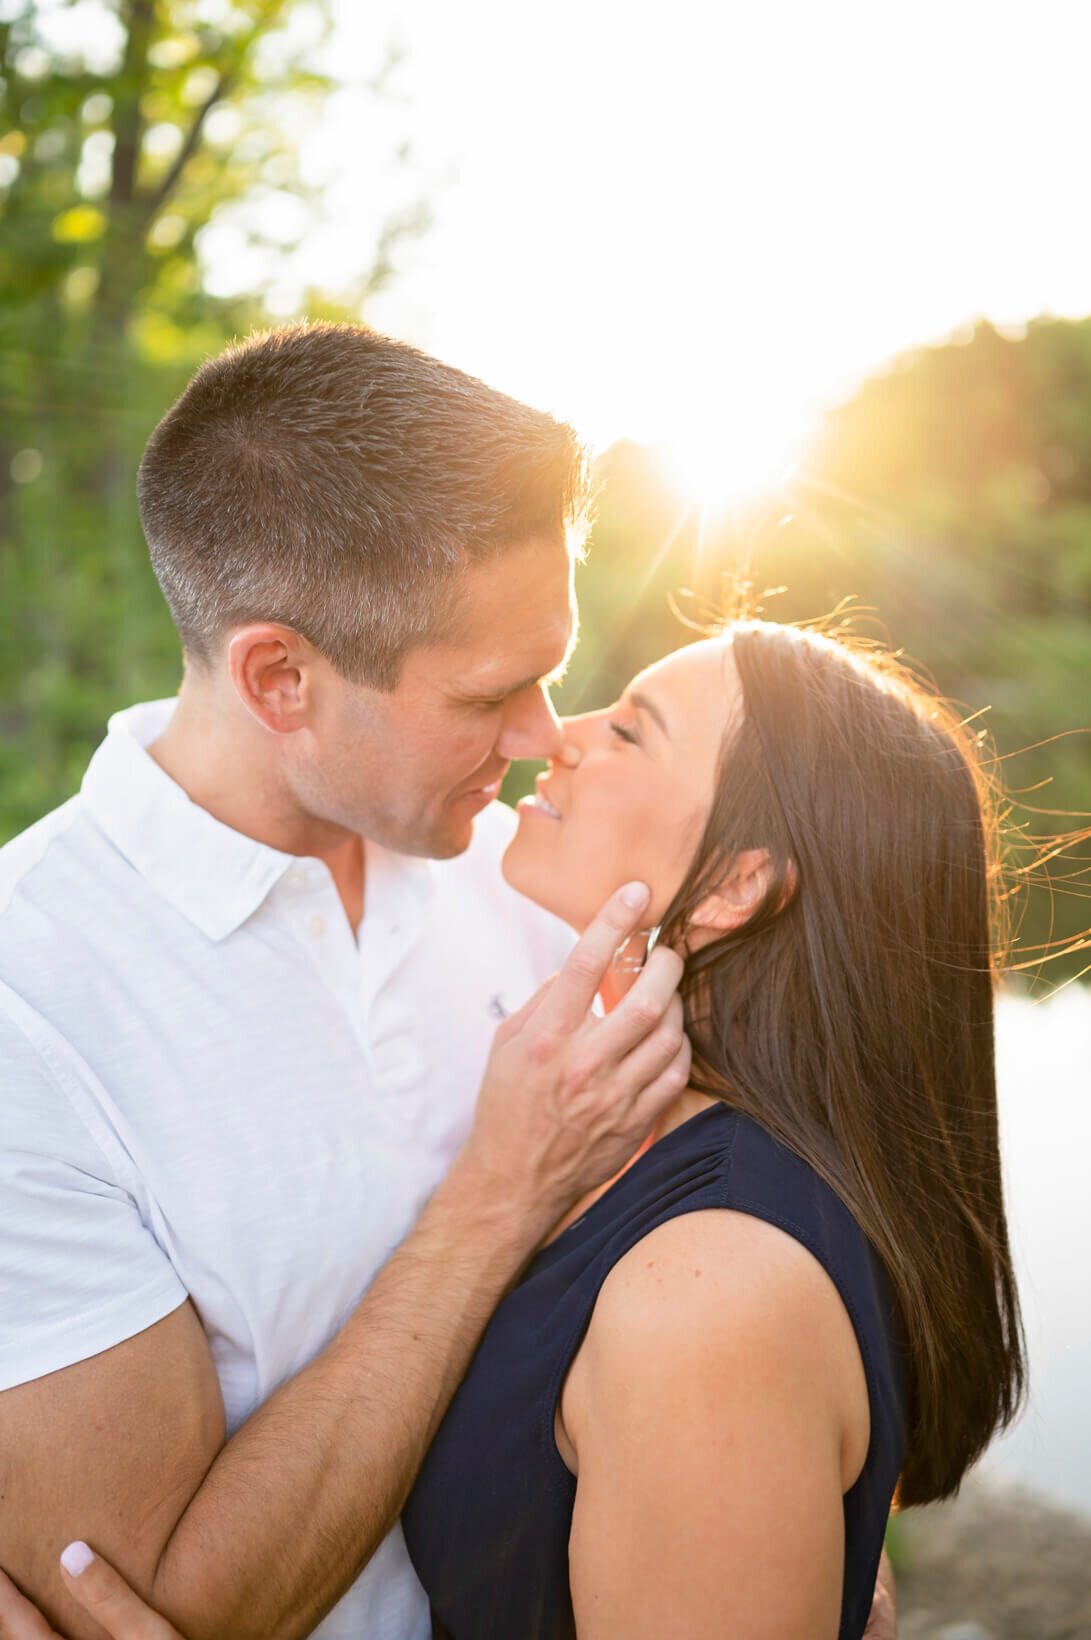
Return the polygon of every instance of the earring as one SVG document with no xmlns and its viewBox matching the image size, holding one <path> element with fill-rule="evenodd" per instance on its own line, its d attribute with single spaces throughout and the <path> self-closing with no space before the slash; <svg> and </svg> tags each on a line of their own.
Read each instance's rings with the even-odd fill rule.
<svg viewBox="0 0 1091 1640">
<path fill-rule="evenodd" d="M 621 973 L 637 973 L 641 971 L 651 954 L 659 938 L 661 931 L 661 924 L 653 927 L 636 930 L 615 950 L 612 967 L 615 971 Z M 629 948 L 634 941 L 642 938 L 646 941 L 643 951 L 638 955 L 635 951 L 629 954 Z"/>
</svg>

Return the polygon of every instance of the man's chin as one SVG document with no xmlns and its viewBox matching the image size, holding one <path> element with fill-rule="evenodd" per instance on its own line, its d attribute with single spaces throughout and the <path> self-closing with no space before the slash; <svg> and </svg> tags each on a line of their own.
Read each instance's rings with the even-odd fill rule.
<svg viewBox="0 0 1091 1640">
<path fill-rule="evenodd" d="M 430 857 L 436 859 L 452 858 L 462 854 L 469 848 L 473 838 L 473 822 L 471 821 L 456 834 L 449 830 L 442 839 L 436 839 L 435 845 L 430 852 Z"/>
<path fill-rule="evenodd" d="M 442 821 L 426 831 L 422 828 L 407 834 L 403 841 L 395 846 L 398 852 L 418 857 L 440 860 L 455 857 L 465 852 L 472 842 L 474 829 L 474 816 L 458 819 L 445 815 Z"/>
<path fill-rule="evenodd" d="M 412 820 L 392 815 L 381 817 L 372 815 L 355 827 L 364 840 L 390 852 L 409 857 L 440 860 L 460 855 L 468 849 L 473 837 L 473 815 L 458 817 L 445 812 L 425 823 L 419 815 Z"/>
</svg>

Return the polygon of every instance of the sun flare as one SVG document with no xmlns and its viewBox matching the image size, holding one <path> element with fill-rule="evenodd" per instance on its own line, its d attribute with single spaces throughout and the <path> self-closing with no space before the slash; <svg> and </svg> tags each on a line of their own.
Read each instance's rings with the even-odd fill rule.
<svg viewBox="0 0 1091 1640">
<path fill-rule="evenodd" d="M 791 418 L 740 413 L 728 419 L 711 414 L 706 423 L 665 440 L 663 448 L 664 463 L 671 477 L 698 506 L 710 512 L 722 512 L 746 505 L 775 492 L 795 462 L 804 438 L 801 425 L 792 426 Z"/>
</svg>

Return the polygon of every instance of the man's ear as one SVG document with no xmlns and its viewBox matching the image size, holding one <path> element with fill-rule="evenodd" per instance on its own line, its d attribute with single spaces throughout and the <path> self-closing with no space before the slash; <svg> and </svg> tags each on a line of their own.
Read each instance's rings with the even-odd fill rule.
<svg viewBox="0 0 1091 1640">
<path fill-rule="evenodd" d="M 260 623 L 241 628 L 232 635 L 228 645 L 228 665 L 232 683 L 242 703 L 254 718 L 270 731 L 280 734 L 291 733 L 307 726 L 311 716 L 316 650 L 291 628 L 275 623 Z"/>
<path fill-rule="evenodd" d="M 745 923 L 761 903 L 768 891 L 772 878 L 772 863 L 768 849 L 743 850 L 736 856 L 730 870 L 715 892 L 707 896 L 688 919 L 687 928 L 706 930 L 708 939 L 729 932 Z"/>
</svg>

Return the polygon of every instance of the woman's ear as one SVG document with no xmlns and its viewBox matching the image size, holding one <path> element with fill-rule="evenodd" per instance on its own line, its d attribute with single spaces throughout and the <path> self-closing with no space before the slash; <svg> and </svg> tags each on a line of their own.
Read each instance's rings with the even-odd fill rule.
<svg viewBox="0 0 1091 1640">
<path fill-rule="evenodd" d="M 742 850 L 737 854 L 730 870 L 716 891 L 705 898 L 686 922 L 688 929 L 706 931 L 706 940 L 738 928 L 752 916 L 767 894 L 772 878 L 772 862 L 768 849 Z M 790 880 L 794 887 L 794 875 Z"/>
</svg>

